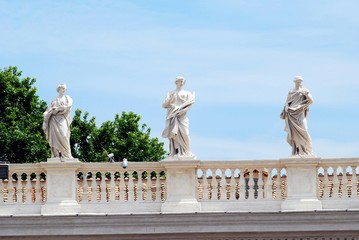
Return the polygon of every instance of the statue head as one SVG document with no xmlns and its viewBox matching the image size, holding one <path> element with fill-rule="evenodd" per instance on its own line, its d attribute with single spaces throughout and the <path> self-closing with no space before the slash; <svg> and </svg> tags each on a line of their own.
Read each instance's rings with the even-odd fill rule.
<svg viewBox="0 0 359 240">
<path fill-rule="evenodd" d="M 292 80 L 296 83 L 297 82 L 302 82 L 303 80 L 304 79 L 300 76 L 295 76 L 294 80 Z"/>
<path fill-rule="evenodd" d="M 177 82 L 182 80 L 184 85 L 186 81 L 186 79 L 185 78 L 181 76 L 177 76 L 175 80 L 175 83 L 177 83 Z"/>
<path fill-rule="evenodd" d="M 59 84 L 57 88 L 57 92 L 59 92 L 59 89 L 62 88 L 63 88 L 66 92 L 67 88 L 66 84 L 62 83 L 64 84 Z"/>
</svg>

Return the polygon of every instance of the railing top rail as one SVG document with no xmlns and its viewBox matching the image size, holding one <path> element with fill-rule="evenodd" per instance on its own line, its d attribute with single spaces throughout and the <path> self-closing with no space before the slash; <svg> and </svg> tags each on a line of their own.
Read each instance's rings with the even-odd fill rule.
<svg viewBox="0 0 359 240">
<path fill-rule="evenodd" d="M 79 171 L 84 170 L 115 170 L 122 169 L 121 162 L 107 163 L 109 162 L 102 162 L 100 163 L 81 163 L 81 165 L 79 169 Z M 125 171 L 152 170 L 160 169 L 164 169 L 160 162 L 128 162 L 128 165 Z"/>
<path fill-rule="evenodd" d="M 9 171 L 13 172 L 18 171 L 27 171 L 31 170 L 36 171 L 34 170 L 38 171 L 40 170 L 42 171 L 44 170 L 40 164 L 38 163 L 27 163 L 25 164 L 9 164 Z"/>
<path fill-rule="evenodd" d="M 285 163 L 280 159 L 276 160 L 199 160 L 199 168 L 220 168 L 247 168 L 249 167 L 254 168 L 285 167 L 286 163 Z M 320 158 L 316 161 L 318 166 L 352 166 L 359 165 L 359 156 L 354 158 Z M 107 170 L 122 169 L 120 162 L 111 163 L 107 162 L 96 162 L 92 163 L 86 162 L 80 162 L 80 166 L 79 169 L 92 169 Z M 132 170 L 165 169 L 161 161 L 157 162 L 134 162 L 130 161 L 132 162 L 128 162 L 128 166 L 125 170 L 134 171 Z M 9 171 L 20 171 L 37 170 L 35 171 L 43 170 L 43 162 L 41 163 L 11 164 L 9 164 Z M 300 163 L 305 164 L 308 160 L 304 158 L 292 160 Z"/>
<path fill-rule="evenodd" d="M 221 161 L 201 161 L 199 167 L 202 168 L 219 168 L 217 167 L 224 168 L 261 168 L 280 167 L 284 167 L 285 165 L 278 160 L 225 160 Z"/>
<path fill-rule="evenodd" d="M 320 159 L 319 164 L 319 166 L 330 166 L 334 165 L 339 166 L 337 165 L 348 166 L 359 165 L 359 157 L 355 158 L 332 158 Z"/>
</svg>

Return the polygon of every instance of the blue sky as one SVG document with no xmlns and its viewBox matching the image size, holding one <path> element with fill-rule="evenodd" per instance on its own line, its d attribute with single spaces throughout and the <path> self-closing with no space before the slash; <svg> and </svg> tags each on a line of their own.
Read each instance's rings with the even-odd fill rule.
<svg viewBox="0 0 359 240">
<path fill-rule="evenodd" d="M 167 92 L 175 88 L 174 80 L 179 74 L 187 79 L 186 90 L 196 91 L 196 102 L 189 114 L 193 153 L 201 160 L 264 159 L 277 159 L 289 156 L 292 148 L 287 144 L 283 121 L 279 118 L 288 90 L 294 86 L 292 80 L 297 74 L 304 77 L 303 85 L 311 91 L 314 101 L 309 113 L 308 126 L 313 142 L 314 154 L 323 158 L 359 156 L 359 67 L 359 14 L 359 2 L 355 0 L 307 0 L 297 1 L 271 0 L 265 1 L 217 0 L 171 0 L 85 1 L 75 0 L 53 1 L 49 0 L 15 1 L 0 0 L 0 68 L 17 65 L 24 75 L 35 78 L 39 96 L 48 102 L 56 96 L 56 86 L 60 83 L 68 84 L 68 94 L 74 99 L 74 109 L 80 108 L 96 118 L 98 124 L 114 118 L 115 114 L 124 111 L 132 111 L 142 116 L 142 122 L 151 128 L 153 137 L 157 137 L 167 145 L 167 140 L 160 137 L 165 123 L 165 111 L 161 106 Z"/>
</svg>

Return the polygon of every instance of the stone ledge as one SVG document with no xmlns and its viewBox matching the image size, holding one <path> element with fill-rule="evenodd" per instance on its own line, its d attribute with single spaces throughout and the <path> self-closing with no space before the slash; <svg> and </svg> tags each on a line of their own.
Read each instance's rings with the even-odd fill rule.
<svg viewBox="0 0 359 240">
<path fill-rule="evenodd" d="M 261 237 L 281 239 L 281 237 L 348 237 L 352 237 L 359 238 L 359 211 L 314 211 L 312 212 L 282 212 L 252 213 L 246 212 L 178 214 L 164 214 L 98 215 L 56 216 L 28 216 L 0 217 L 0 238 L 9 239 L 16 237 L 23 239 L 196 239 L 236 239 Z"/>
</svg>

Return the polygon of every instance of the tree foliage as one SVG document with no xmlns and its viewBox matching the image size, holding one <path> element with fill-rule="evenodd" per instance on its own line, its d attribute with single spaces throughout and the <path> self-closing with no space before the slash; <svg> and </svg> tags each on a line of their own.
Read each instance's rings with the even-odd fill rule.
<svg viewBox="0 0 359 240">
<path fill-rule="evenodd" d="M 122 116 L 116 115 L 114 121 L 106 121 L 98 128 L 96 127 L 95 118 L 88 119 L 88 115 L 87 111 L 83 116 L 81 111 L 77 109 L 72 123 L 71 142 L 73 156 L 86 161 L 93 161 L 97 162 L 102 161 L 107 161 L 107 156 L 109 153 L 113 153 L 116 161 L 120 161 L 124 158 L 126 158 L 130 161 L 158 161 L 164 158 L 166 152 L 163 147 L 163 143 L 159 142 L 158 138 L 151 138 L 150 133 L 151 129 L 145 124 L 140 125 L 140 116 L 132 112 L 122 112 Z"/>
<path fill-rule="evenodd" d="M 15 67 L 9 67 L 0 70 L 0 161 L 9 161 L 12 163 L 18 163 L 39 161 L 45 159 L 49 156 L 49 148 L 44 134 L 42 130 L 43 113 L 46 108 L 46 103 L 40 99 L 36 94 L 37 89 L 33 86 L 36 80 L 28 77 L 21 79 L 22 72 Z"/>
</svg>

